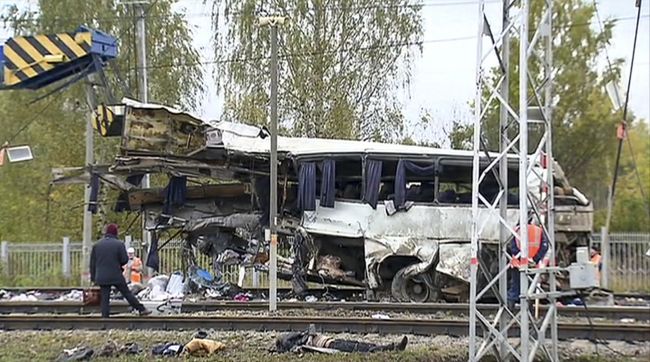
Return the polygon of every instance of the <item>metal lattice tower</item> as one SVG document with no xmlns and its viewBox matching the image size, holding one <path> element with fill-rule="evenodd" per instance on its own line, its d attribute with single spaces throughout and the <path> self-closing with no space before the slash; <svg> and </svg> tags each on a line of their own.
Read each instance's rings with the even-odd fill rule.
<svg viewBox="0 0 650 362">
<path fill-rule="evenodd" d="M 469 361 L 477 361 L 492 351 L 500 360 L 532 361 L 539 350 L 551 361 L 558 361 L 557 340 L 556 282 L 554 220 L 553 211 L 553 164 L 551 126 L 552 90 L 552 0 L 545 0 L 534 3 L 542 7 L 531 11 L 530 0 L 503 0 L 501 31 L 495 34 L 485 11 L 485 0 L 479 1 L 474 138 L 472 216 L 470 308 L 470 334 Z M 520 307 L 510 310 L 507 301 L 507 278 L 510 260 L 507 246 L 514 236 L 517 224 L 522 225 L 520 240 L 522 260 L 528 258 L 528 238 L 525 225 L 531 221 L 542 225 L 550 243 L 547 255 L 549 266 L 539 268 L 520 267 Z M 499 272 L 495 275 L 490 274 L 481 257 L 483 248 L 487 246 L 484 230 L 489 222 L 499 222 Z M 508 210 L 508 159 L 518 162 L 518 182 L 519 210 Z M 477 308 L 477 302 L 491 290 L 501 305 L 495 316 L 484 315 Z M 482 186 L 491 176 L 498 181 L 499 192 L 493 200 L 482 194 Z M 488 153 L 487 134 L 498 133 L 499 153 Z M 548 303 L 547 313 L 540 315 L 531 311 L 531 306 L 538 306 L 542 302 Z M 520 98 L 510 100 L 510 84 L 515 84 Z M 544 276 L 548 282 L 550 291 L 541 290 L 540 283 Z M 518 65 L 510 62 L 510 51 L 518 53 Z M 512 82 L 511 76 L 518 75 L 518 82 Z M 510 46 L 518 43 L 518 51 Z M 499 119 L 497 130 L 495 111 Z M 496 73 L 489 72 L 496 65 Z"/>
</svg>

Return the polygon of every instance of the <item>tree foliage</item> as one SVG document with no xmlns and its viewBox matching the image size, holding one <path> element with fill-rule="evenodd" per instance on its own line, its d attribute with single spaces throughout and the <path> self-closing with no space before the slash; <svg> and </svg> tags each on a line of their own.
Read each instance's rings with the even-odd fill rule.
<svg viewBox="0 0 650 362">
<path fill-rule="evenodd" d="M 224 62 L 217 67 L 215 76 L 220 90 L 225 96 L 225 118 L 256 124 L 266 124 L 267 117 L 270 70 L 270 28 L 257 25 L 258 16 L 266 14 L 286 15 L 287 21 L 278 28 L 279 52 L 279 120 L 295 136 L 330 137 L 354 139 L 397 140 L 404 126 L 404 117 L 395 93 L 409 83 L 411 61 L 417 53 L 423 31 L 420 7 L 409 0 L 391 0 L 380 2 L 369 0 L 298 0 L 294 1 L 274 0 L 261 3 L 254 0 L 216 0 L 215 5 L 215 55 Z"/>
<path fill-rule="evenodd" d="M 19 164 L 4 165 L 0 170 L 0 239 L 14 241 L 58 240 L 64 235 L 80 241 L 82 228 L 83 186 L 49 186 L 52 168 L 82 166 L 84 162 L 84 132 L 89 110 L 85 102 L 85 87 L 79 82 L 34 104 L 32 100 L 48 91 L 5 91 L 0 94 L 0 142 L 11 140 L 13 144 L 26 143 L 32 145 L 35 160 Z M 26 11 L 18 1 L 16 6 L 5 8 L 2 18 L 6 29 L 18 35 L 69 32 L 84 24 L 116 36 L 119 41 L 118 67 L 105 69 L 113 92 L 118 101 L 122 96 L 136 96 L 137 91 L 134 43 L 135 13 L 131 5 L 127 6 L 116 0 L 96 1 L 74 0 L 40 0 L 36 11 Z M 149 58 L 149 100 L 178 106 L 190 110 L 197 106 L 203 90 L 202 74 L 198 52 L 192 47 L 192 35 L 188 25 L 182 16 L 173 12 L 171 7 L 177 0 L 160 0 L 147 10 L 147 50 Z M 107 163 L 117 153 L 116 140 L 95 137 L 97 163 Z M 109 211 L 118 195 L 109 191 L 104 197 Z M 109 212 L 106 217 L 114 221 L 125 221 L 122 217 Z M 33 119 L 33 122 L 12 140 L 12 136 Z M 121 87 L 117 74 L 127 84 Z"/>
<path fill-rule="evenodd" d="M 612 231 L 637 231 L 650 232 L 650 143 L 650 133 L 647 122 L 639 121 L 627 130 L 629 139 L 624 141 L 619 170 L 619 176 L 617 183 L 610 227 Z M 606 209 L 602 208 L 596 213 L 595 220 L 597 225 L 604 225 L 606 217 Z M 610 173 L 613 168 L 613 158 L 612 156 L 611 167 L 606 174 Z M 611 177 L 605 177 L 606 182 L 611 183 Z"/>
<path fill-rule="evenodd" d="M 563 168 L 571 183 L 590 197 L 596 208 L 601 210 L 605 208 L 616 149 L 616 126 L 622 117 L 622 112 L 614 110 L 604 87 L 608 81 L 619 81 L 623 59 L 614 59 L 611 66 L 601 71 L 597 65 L 598 60 L 604 53 L 611 39 L 615 20 L 605 20 L 602 30 L 588 25 L 597 20 L 593 2 L 581 0 L 554 0 L 553 19 L 553 65 L 555 73 L 552 83 L 554 97 L 552 113 L 554 156 Z M 519 39 L 515 37 L 511 39 L 510 58 L 509 98 L 513 109 L 518 109 L 519 49 Z M 491 102 L 486 111 L 486 126 L 482 129 L 485 142 L 491 150 L 498 150 L 499 109 L 498 102 Z M 473 136 L 471 125 L 455 123 L 449 136 L 452 144 L 458 146 L 470 144 Z M 630 213 L 615 214 L 615 225 L 626 225 L 626 232 L 645 228 L 638 218 L 627 219 Z M 626 196 L 621 195 L 617 202 L 617 207 L 624 207 L 629 203 L 641 206 L 644 202 L 637 188 L 635 192 Z M 531 10 L 531 33 L 535 30 L 542 13 L 543 0 L 532 1 Z M 529 69 L 534 83 L 541 84 L 544 76 L 539 60 L 533 57 Z M 541 134 L 532 125 L 529 129 L 529 145 L 536 145 Z M 495 85 L 501 72 L 495 67 L 491 72 L 489 83 Z M 634 133 L 642 132 L 641 126 L 633 125 L 639 122 L 631 121 Z M 538 104 L 530 88 L 531 106 Z M 488 100 L 487 90 L 482 99 Z M 597 218 L 596 227 L 602 219 Z"/>
</svg>

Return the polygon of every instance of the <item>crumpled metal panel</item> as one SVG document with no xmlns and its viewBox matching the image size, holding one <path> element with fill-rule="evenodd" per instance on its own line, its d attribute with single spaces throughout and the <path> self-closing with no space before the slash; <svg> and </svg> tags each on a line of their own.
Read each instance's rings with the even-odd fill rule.
<svg viewBox="0 0 650 362">
<path fill-rule="evenodd" d="M 440 245 L 440 257 L 438 265 L 436 267 L 436 271 L 437 271 L 468 282 L 470 281 L 470 268 L 469 268 L 471 257 L 470 244 L 466 243 L 448 243 Z"/>
<path fill-rule="evenodd" d="M 420 266 L 423 271 L 429 268 L 436 259 L 435 257 L 438 252 L 439 246 L 438 241 L 425 238 L 405 237 L 388 237 L 379 239 L 369 238 L 364 238 L 364 246 L 367 278 L 369 287 L 373 288 L 377 288 L 381 282 L 378 273 L 378 269 L 381 263 L 387 258 L 391 256 L 413 256 L 424 262 L 429 264 Z"/>
<path fill-rule="evenodd" d="M 556 206 L 555 219 L 555 228 L 556 232 L 579 232 L 590 233 L 593 229 L 593 205 L 585 206 Z"/>
<path fill-rule="evenodd" d="M 169 112 L 166 108 L 153 109 L 133 107 L 127 107 L 125 118 L 125 127 L 122 139 L 122 148 L 127 151 L 150 153 L 161 155 L 171 155 L 182 156 L 189 155 L 205 147 L 205 142 L 203 132 L 208 125 L 188 114 L 183 113 L 177 114 Z"/>
<path fill-rule="evenodd" d="M 387 216 L 384 205 L 380 204 L 374 210 L 368 205 L 363 203 L 340 201 L 336 200 L 334 208 L 323 208 L 318 205 L 318 200 L 316 211 L 304 212 L 303 225 L 308 232 L 312 233 L 353 238 L 365 237 L 380 240 L 387 238 L 395 239 L 406 238 L 458 241 L 464 241 L 469 242 L 471 238 L 471 208 L 463 206 L 442 206 L 414 205 L 409 211 L 397 213 L 391 216 Z M 491 214 L 487 208 L 479 211 L 479 219 L 486 225 L 482 232 L 483 240 L 497 242 L 499 237 L 498 210 Z M 513 227 L 517 222 L 517 209 L 509 209 L 508 214 L 508 219 Z"/>
<path fill-rule="evenodd" d="M 436 254 L 440 243 L 440 262 L 435 270 L 467 281 L 469 270 L 469 247 L 471 227 L 471 208 L 463 206 L 441 206 L 415 205 L 408 211 L 387 216 L 384 205 L 379 204 L 375 210 L 365 203 L 337 201 L 334 208 L 323 208 L 318 205 L 315 211 L 304 213 L 303 226 L 310 233 L 355 238 L 364 238 L 364 246 L 368 283 L 371 288 L 379 286 L 379 278 L 376 267 L 389 256 L 414 256 L 423 261 L 432 260 L 432 255 Z M 489 242 L 498 242 L 499 236 L 498 211 L 492 214 L 485 208 L 479 213 L 479 217 L 485 224 L 483 239 Z M 514 227 L 518 216 L 516 208 L 508 211 L 508 219 Z"/>
<path fill-rule="evenodd" d="M 211 227 L 220 227 L 232 229 L 238 228 L 251 229 L 255 228 L 259 223 L 261 214 L 238 213 L 231 215 L 190 220 L 184 229 L 188 231 L 193 231 Z"/>
</svg>

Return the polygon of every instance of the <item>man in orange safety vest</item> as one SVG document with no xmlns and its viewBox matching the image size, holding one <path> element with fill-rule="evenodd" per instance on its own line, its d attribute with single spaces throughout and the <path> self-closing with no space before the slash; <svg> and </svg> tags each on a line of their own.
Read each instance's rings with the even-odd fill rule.
<svg viewBox="0 0 650 362">
<path fill-rule="evenodd" d="M 510 276 L 511 282 L 508 291 L 507 299 L 509 308 L 513 310 L 515 303 L 519 300 L 520 292 L 520 278 L 519 267 L 533 263 L 533 266 L 539 266 L 544 259 L 548 250 L 549 244 L 548 238 L 544 232 L 542 227 L 532 224 L 527 225 L 528 243 L 528 260 L 524 260 L 521 256 L 520 242 L 519 237 L 512 238 L 509 248 L 509 254 L 512 258 L 511 261 Z M 518 233 L 520 232 L 519 227 L 514 230 Z"/>
<path fill-rule="evenodd" d="M 124 275 L 127 283 L 142 283 L 142 262 L 139 257 L 135 256 L 135 251 L 133 247 L 129 247 L 127 251 L 128 257 L 129 258 L 127 263 L 124 267 Z"/>
</svg>

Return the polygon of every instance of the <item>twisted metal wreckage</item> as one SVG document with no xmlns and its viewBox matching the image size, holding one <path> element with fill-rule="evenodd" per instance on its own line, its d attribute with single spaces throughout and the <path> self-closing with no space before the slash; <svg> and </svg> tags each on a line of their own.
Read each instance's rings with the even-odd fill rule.
<svg viewBox="0 0 650 362">
<path fill-rule="evenodd" d="M 307 281 L 366 287 L 371 297 L 378 297 L 388 292 L 396 299 L 414 301 L 466 299 L 469 280 L 472 152 L 357 141 L 278 137 L 279 232 L 291 242 L 291 258 L 279 258 L 278 277 L 291 280 L 296 293 L 304 292 Z M 92 168 L 93 197 L 96 202 L 100 183 L 123 191 L 116 210 L 144 212 L 147 228 L 152 231 L 177 230 L 184 240 L 183 259 L 187 266 L 195 263 L 193 248 L 213 257 L 216 274 L 224 264 L 241 264 L 264 269 L 268 259 L 263 234 L 268 224 L 270 144 L 267 129 L 229 122 L 205 122 L 194 116 L 168 107 L 124 99 L 121 105 L 110 107 L 112 125 L 104 133 L 121 136 L 120 151 L 112 165 Z M 593 209 L 589 201 L 569 183 L 556 165 L 556 217 L 559 264 L 570 264 L 576 246 L 589 244 Z M 498 214 L 485 209 L 479 216 L 485 223 L 484 235 L 495 247 L 481 249 L 481 264 L 492 272 L 498 271 L 497 248 L 499 237 Z M 514 227 L 517 221 L 517 158 L 512 158 L 510 167 L 509 220 Z M 139 177 L 146 173 L 168 174 L 170 178 L 166 188 L 138 189 Z M 531 203 L 544 197 L 543 187 L 536 178 L 530 180 Z M 58 174 L 54 183 L 68 183 L 74 176 Z M 157 258 L 157 238 L 153 239 L 149 258 Z M 543 160 L 536 163 L 537 172 L 544 172 Z M 492 180 L 483 185 L 497 185 L 498 178 L 491 174 Z M 491 156 L 486 154 L 482 164 L 491 163 Z M 492 203 L 501 196 L 495 193 Z"/>
</svg>

